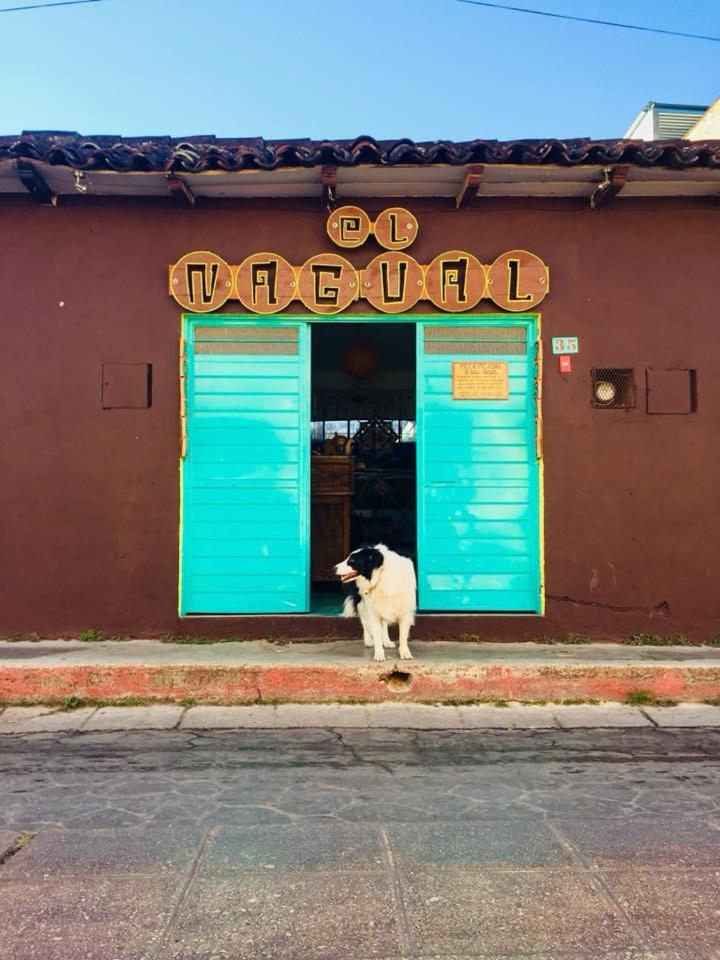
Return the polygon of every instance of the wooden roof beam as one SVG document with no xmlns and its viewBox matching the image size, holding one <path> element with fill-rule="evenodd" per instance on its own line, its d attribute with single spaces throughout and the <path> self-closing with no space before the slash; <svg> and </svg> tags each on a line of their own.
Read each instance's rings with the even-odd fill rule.
<svg viewBox="0 0 720 960">
<path fill-rule="evenodd" d="M 188 205 L 194 208 L 196 202 L 196 198 L 193 192 L 184 179 L 173 172 L 169 172 L 166 176 L 168 187 L 172 196 L 175 200 Z"/>
<path fill-rule="evenodd" d="M 32 162 L 19 157 L 16 161 L 16 169 L 20 180 L 31 195 L 40 203 L 44 204 L 57 205 L 57 196 L 36 166 Z"/>
<path fill-rule="evenodd" d="M 322 167 L 321 180 L 322 187 L 321 202 L 321 208 L 330 211 L 334 210 L 336 199 L 337 177 L 337 167 L 333 165 L 325 165 Z"/>
<path fill-rule="evenodd" d="M 610 167 L 606 167 L 603 172 L 603 180 L 595 189 L 592 194 L 590 200 L 590 205 L 592 209 L 597 209 L 607 204 L 622 190 L 626 183 L 630 167 L 627 163 Z"/>
<path fill-rule="evenodd" d="M 478 164 L 474 164 L 469 166 L 459 190 L 456 195 L 455 200 L 456 209 L 460 209 L 469 206 L 478 195 L 482 180 L 484 169 L 483 165 Z"/>
</svg>

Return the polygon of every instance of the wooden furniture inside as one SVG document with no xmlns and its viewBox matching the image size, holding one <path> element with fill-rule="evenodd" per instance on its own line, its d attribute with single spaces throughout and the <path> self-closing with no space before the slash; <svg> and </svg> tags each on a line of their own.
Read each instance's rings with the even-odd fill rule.
<svg viewBox="0 0 720 960">
<path fill-rule="evenodd" d="M 350 553 L 350 509 L 354 486 L 354 461 L 348 456 L 313 455 L 311 459 L 311 576 L 313 581 L 332 581 L 336 580 L 333 567 Z"/>
</svg>

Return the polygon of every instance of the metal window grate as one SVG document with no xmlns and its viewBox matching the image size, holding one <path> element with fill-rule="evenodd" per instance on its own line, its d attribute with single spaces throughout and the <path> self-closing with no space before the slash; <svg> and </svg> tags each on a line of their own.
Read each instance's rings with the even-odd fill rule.
<svg viewBox="0 0 720 960">
<path fill-rule="evenodd" d="M 297 328 L 291 327 L 220 326 L 214 327 L 196 327 L 194 348 L 196 355 L 299 355 L 299 337 Z"/>
<path fill-rule="evenodd" d="M 595 368 L 591 370 L 592 388 L 591 402 L 593 407 L 611 409 L 630 409 L 636 406 L 636 392 L 633 368 Z"/>
<path fill-rule="evenodd" d="M 527 328 L 518 326 L 507 327 L 487 326 L 429 326 L 425 328 L 424 353 L 430 355 L 470 354 L 475 355 L 525 355 L 527 348 Z"/>
<path fill-rule="evenodd" d="M 527 328 L 519 326 L 504 327 L 496 326 L 461 326 L 425 326 L 425 340 L 444 339 L 480 340 L 484 341 L 491 340 L 514 340 L 526 342 L 527 338 Z"/>
<path fill-rule="evenodd" d="M 196 342 L 194 349 L 196 355 L 298 355 L 298 343 L 273 341 L 267 342 L 217 341 L 215 342 Z"/>
<path fill-rule="evenodd" d="M 449 340 L 447 341 L 425 341 L 424 353 L 428 355 L 439 354 L 439 355 L 460 354 L 485 355 L 517 355 L 524 356 L 526 352 L 526 344 L 516 341 L 482 341 L 460 340 Z"/>
<path fill-rule="evenodd" d="M 297 327 L 253 326 L 198 326 L 195 331 L 195 341 L 212 340 L 224 340 L 228 341 L 241 340 L 279 340 L 298 341 L 298 331 Z"/>
</svg>

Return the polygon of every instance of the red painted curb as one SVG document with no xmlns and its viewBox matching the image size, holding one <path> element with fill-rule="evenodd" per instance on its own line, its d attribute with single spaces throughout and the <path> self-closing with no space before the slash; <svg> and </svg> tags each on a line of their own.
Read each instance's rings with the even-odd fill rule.
<svg viewBox="0 0 720 960">
<path fill-rule="evenodd" d="M 175 701 L 190 697 L 199 702 L 234 703 L 286 702 L 305 703 L 352 701 L 375 702 L 394 700 L 441 702 L 510 700 L 517 701 L 591 699 L 622 702 L 632 692 L 648 692 L 658 698 L 685 701 L 700 701 L 720 697 L 720 666 L 692 667 L 657 665 L 602 666 L 586 665 L 539 666 L 475 665 L 425 665 L 414 663 L 335 665 L 253 665 L 231 666 L 197 665 L 143 665 L 127 664 L 102 666 L 4 667 L 0 670 L 0 700 L 7 704 L 32 701 L 55 703 L 70 697 L 117 700 L 132 696 L 148 700 Z"/>
</svg>

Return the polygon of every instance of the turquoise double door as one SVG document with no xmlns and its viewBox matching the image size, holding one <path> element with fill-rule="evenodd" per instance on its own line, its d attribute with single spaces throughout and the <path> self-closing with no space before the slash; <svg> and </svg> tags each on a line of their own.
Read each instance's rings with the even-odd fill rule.
<svg viewBox="0 0 720 960">
<path fill-rule="evenodd" d="M 310 323 L 325 321 L 185 316 L 182 413 L 184 436 L 181 483 L 181 553 L 180 612 L 184 615 L 229 615 L 309 612 L 310 597 Z M 425 318 L 417 321 L 417 407 L 418 599 L 421 612 L 539 613 L 542 607 L 540 482 L 537 433 L 538 401 L 537 333 L 535 316 Z"/>
</svg>

